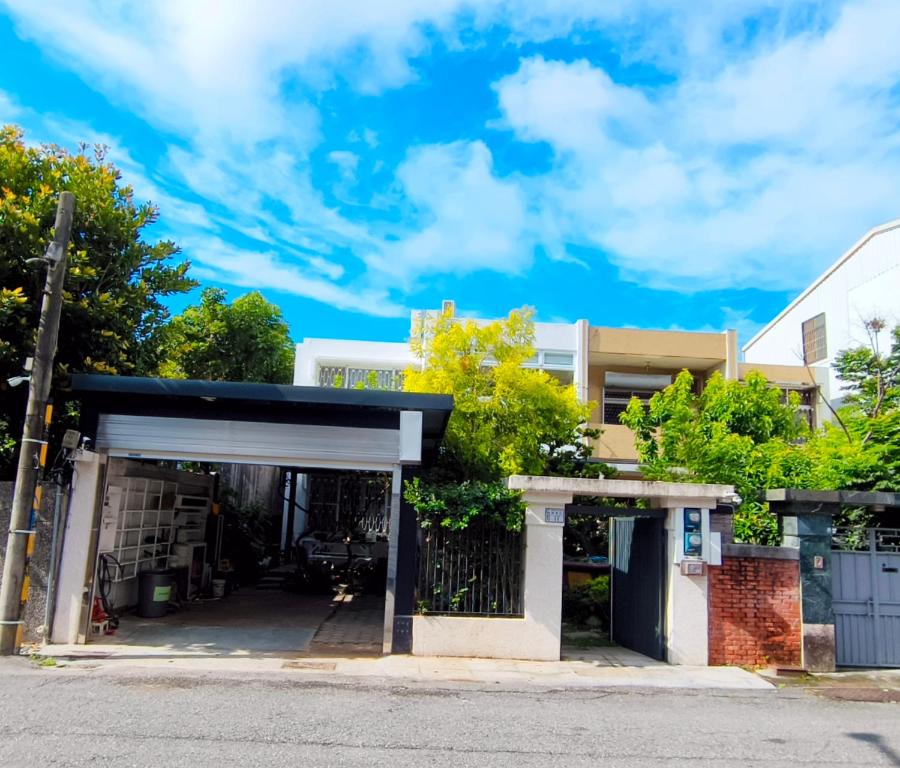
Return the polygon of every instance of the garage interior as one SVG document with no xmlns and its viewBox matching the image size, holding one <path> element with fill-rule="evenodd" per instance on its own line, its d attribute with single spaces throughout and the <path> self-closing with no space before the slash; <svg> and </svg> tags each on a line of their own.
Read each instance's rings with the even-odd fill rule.
<svg viewBox="0 0 900 768">
<path fill-rule="evenodd" d="M 402 652 L 411 610 L 413 557 L 401 555 L 403 535 L 402 479 L 435 456 L 453 403 L 448 397 L 400 393 L 100 376 L 73 376 L 73 394 L 81 403 L 82 433 L 90 438 L 104 465 L 88 539 L 84 606 L 75 621 L 85 642 L 140 654 L 205 655 L 278 655 Z M 62 559 L 79 557 L 68 535 Z"/>
<path fill-rule="evenodd" d="M 382 653 L 390 507 L 390 477 L 380 473 L 309 471 L 250 465 L 204 465 L 112 459 L 108 464 L 93 591 L 90 641 L 188 654 L 294 654 L 335 651 L 369 654 Z"/>
</svg>

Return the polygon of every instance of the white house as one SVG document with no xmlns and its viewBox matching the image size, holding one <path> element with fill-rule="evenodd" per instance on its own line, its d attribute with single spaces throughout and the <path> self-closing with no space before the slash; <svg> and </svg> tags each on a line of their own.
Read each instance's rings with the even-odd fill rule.
<svg viewBox="0 0 900 768">
<path fill-rule="evenodd" d="M 875 317 L 885 321 L 885 328 L 875 339 L 883 351 L 889 349 L 891 329 L 900 322 L 900 218 L 870 230 L 742 348 L 746 363 L 765 363 L 777 365 L 806 365 L 811 369 L 822 390 L 822 395 L 834 406 L 840 405 L 843 394 L 841 384 L 831 366 L 837 353 L 845 349 L 871 343 L 865 323 Z"/>
<path fill-rule="evenodd" d="M 402 386 L 402 374 L 405 369 L 418 363 L 408 342 L 381 342 L 312 338 L 306 338 L 296 345 L 294 384 L 301 386 L 340 386 L 350 388 L 367 381 L 374 373 L 379 388 L 398 389 Z M 535 323 L 535 355 L 528 365 L 548 371 L 566 383 L 574 383 L 583 399 L 587 401 L 587 368 L 578 362 L 586 361 L 587 321 L 580 320 L 573 323 Z M 415 333 L 423 314 L 436 314 L 439 310 L 415 310 L 411 313 L 410 336 Z M 453 302 L 445 302 L 444 310 L 454 311 Z"/>
</svg>

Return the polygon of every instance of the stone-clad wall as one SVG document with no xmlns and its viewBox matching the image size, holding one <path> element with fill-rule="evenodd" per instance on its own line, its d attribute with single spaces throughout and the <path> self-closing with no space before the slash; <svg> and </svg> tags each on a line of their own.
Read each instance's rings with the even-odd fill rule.
<svg viewBox="0 0 900 768">
<path fill-rule="evenodd" d="M 777 547 L 759 547 L 729 544 L 724 546 L 722 565 L 709 567 L 709 665 L 724 665 L 801 667 L 801 609 L 799 560 L 797 550 Z"/>
<path fill-rule="evenodd" d="M 42 643 L 42 634 L 47 598 L 47 581 L 49 569 L 53 515 L 56 486 L 50 483 L 43 483 L 42 508 L 37 520 L 35 548 L 28 572 L 30 579 L 29 599 L 23 617 L 25 624 L 23 637 L 25 642 Z M 8 481 L 0 482 L 0 572 L 2 572 L 10 520 L 12 499 L 14 483 Z M 66 509 L 66 500 L 63 496 L 61 507 L 63 516 Z"/>
</svg>

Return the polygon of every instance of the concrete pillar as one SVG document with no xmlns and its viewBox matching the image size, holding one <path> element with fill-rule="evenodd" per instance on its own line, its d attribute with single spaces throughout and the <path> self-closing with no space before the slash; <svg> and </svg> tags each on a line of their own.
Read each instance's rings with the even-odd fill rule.
<svg viewBox="0 0 900 768">
<path fill-rule="evenodd" d="M 388 555 L 383 636 L 383 653 L 388 654 L 392 652 L 396 585 L 400 515 L 400 506 L 402 490 L 402 479 L 401 468 L 398 463 L 393 470 L 392 477 L 388 542 Z"/>
<path fill-rule="evenodd" d="M 81 450 L 75 454 L 75 463 L 69 509 L 66 521 L 56 594 L 56 605 L 52 622 L 51 641 L 55 643 L 85 643 L 86 626 L 94 568 L 99 520 L 99 509 L 103 491 L 105 460 L 99 454 Z"/>
<path fill-rule="evenodd" d="M 402 488 L 422 471 L 418 466 L 402 466 L 400 478 L 401 484 L 396 530 L 396 535 L 393 559 L 395 564 L 394 572 L 393 619 L 392 627 L 391 654 L 407 654 L 413 652 L 413 616 L 415 608 L 415 597 L 416 573 L 418 554 L 418 527 L 415 509 L 403 496 Z M 395 535 L 392 525 L 391 536 Z"/>
<path fill-rule="evenodd" d="M 561 644 L 562 581 L 564 508 L 574 497 L 570 494 L 544 494 L 528 492 L 523 496 L 526 505 L 525 532 L 524 611 L 533 659 L 559 660 Z"/>
<path fill-rule="evenodd" d="M 713 550 L 709 520 L 714 504 L 710 499 L 669 499 L 657 500 L 653 505 L 668 510 L 664 525 L 667 541 L 666 617 L 666 659 L 672 665 L 708 665 L 708 604 L 709 590 L 707 569 Z M 684 554 L 684 532 L 683 521 L 685 508 L 701 509 L 702 519 L 703 549 L 701 557 L 691 560 L 699 566 L 697 574 L 688 574 Z"/>
<path fill-rule="evenodd" d="M 573 380 L 577 398 L 580 403 L 587 403 L 589 399 L 589 325 L 588 321 L 582 319 L 575 322 L 576 341 L 575 366 Z"/>
<path fill-rule="evenodd" d="M 731 329 L 724 331 L 726 339 L 726 356 L 724 376 L 727 380 L 737 380 L 739 377 L 739 353 L 737 335 L 736 330 Z"/>
</svg>

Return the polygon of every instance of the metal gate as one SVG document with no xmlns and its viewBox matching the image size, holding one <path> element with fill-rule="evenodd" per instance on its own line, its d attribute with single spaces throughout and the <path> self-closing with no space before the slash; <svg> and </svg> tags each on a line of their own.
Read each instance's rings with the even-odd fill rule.
<svg viewBox="0 0 900 768">
<path fill-rule="evenodd" d="M 612 639 L 616 643 L 657 660 L 665 661 L 665 577 L 666 543 L 662 520 L 654 518 L 614 518 L 612 522 L 611 554 L 612 568 Z"/>
<path fill-rule="evenodd" d="M 900 529 L 868 529 L 866 542 L 867 548 L 861 551 L 833 551 L 832 573 L 833 583 L 832 597 L 835 622 L 837 664 L 843 666 L 865 666 L 900 667 Z"/>
</svg>

